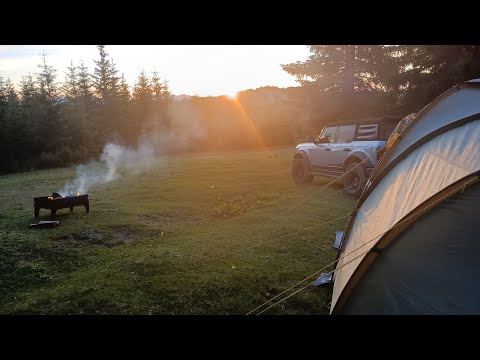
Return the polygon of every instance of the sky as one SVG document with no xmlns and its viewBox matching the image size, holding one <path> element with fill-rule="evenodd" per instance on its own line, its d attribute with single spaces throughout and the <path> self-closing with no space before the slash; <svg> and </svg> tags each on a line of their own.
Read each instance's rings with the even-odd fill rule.
<svg viewBox="0 0 480 360">
<path fill-rule="evenodd" d="M 298 85 L 294 78 L 281 69 L 281 65 L 305 60 L 310 54 L 307 46 L 303 45 L 107 45 L 106 50 L 116 64 L 120 74 L 124 73 L 127 83 L 132 86 L 143 68 L 148 74 L 155 69 L 162 79 L 167 79 L 171 92 L 175 95 L 183 94 L 205 96 L 234 95 L 238 91 L 265 86 L 289 87 Z M 5 78 L 9 78 L 17 85 L 23 75 L 37 72 L 41 59 L 40 54 L 45 51 L 48 63 L 57 70 L 57 81 L 64 81 L 66 69 L 72 59 L 76 65 L 81 59 L 93 74 L 94 61 L 99 59 L 98 51 L 95 45 L 0 45 L 0 74 Z"/>
</svg>

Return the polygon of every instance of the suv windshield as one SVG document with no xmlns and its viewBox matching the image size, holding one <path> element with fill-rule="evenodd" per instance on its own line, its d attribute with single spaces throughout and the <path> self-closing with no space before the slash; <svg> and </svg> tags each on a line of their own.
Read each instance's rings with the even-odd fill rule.
<svg viewBox="0 0 480 360">
<path fill-rule="evenodd" d="M 329 143 L 333 143 L 335 139 L 336 129 L 337 131 L 337 126 L 332 126 L 334 127 L 327 127 L 323 130 L 318 139 L 319 143 L 320 141 L 320 139 L 327 139 Z"/>
</svg>

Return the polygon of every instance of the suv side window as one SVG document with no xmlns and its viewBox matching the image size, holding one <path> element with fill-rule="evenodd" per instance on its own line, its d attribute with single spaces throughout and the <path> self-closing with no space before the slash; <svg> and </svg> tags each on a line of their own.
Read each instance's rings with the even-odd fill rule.
<svg viewBox="0 0 480 360">
<path fill-rule="evenodd" d="M 322 138 L 328 138 L 330 143 L 336 142 L 335 141 L 335 137 L 337 129 L 337 126 L 332 126 L 334 127 L 327 127 L 323 130 L 318 139 L 319 140 Z"/>
<path fill-rule="evenodd" d="M 356 139 L 360 141 L 362 141 L 377 140 L 378 136 L 378 124 L 368 124 L 366 125 L 359 125 L 359 126 Z"/>
<path fill-rule="evenodd" d="M 356 125 L 345 125 L 339 127 L 339 130 L 336 143 L 349 143 L 353 141 L 355 133 Z"/>
</svg>

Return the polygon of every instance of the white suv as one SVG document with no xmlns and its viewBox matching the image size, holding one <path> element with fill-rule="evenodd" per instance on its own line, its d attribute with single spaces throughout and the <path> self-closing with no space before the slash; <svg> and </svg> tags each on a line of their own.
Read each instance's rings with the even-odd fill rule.
<svg viewBox="0 0 480 360">
<path fill-rule="evenodd" d="M 345 173 L 343 180 L 345 193 L 354 196 L 360 196 L 367 179 L 383 153 L 386 142 L 402 117 L 389 116 L 380 118 L 336 122 L 328 123 L 324 128 L 316 140 L 309 136 L 306 143 L 298 144 L 293 158 L 292 171 L 293 180 L 298 184 L 312 183 L 314 176 L 338 177 Z"/>
</svg>

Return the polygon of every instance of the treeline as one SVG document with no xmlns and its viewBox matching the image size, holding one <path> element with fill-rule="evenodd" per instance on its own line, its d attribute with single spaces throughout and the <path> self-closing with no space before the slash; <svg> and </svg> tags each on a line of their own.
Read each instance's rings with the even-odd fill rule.
<svg viewBox="0 0 480 360">
<path fill-rule="evenodd" d="M 480 77 L 480 45 L 404 45 L 398 46 L 376 45 L 372 46 L 364 45 L 310 45 L 311 54 L 307 60 L 283 65 L 284 70 L 295 77 L 305 87 L 310 88 L 312 111 L 316 119 L 321 122 L 333 118 L 339 119 L 349 117 L 389 114 L 394 115 L 402 115 L 419 111 L 436 97 L 458 83 Z"/>
<path fill-rule="evenodd" d="M 210 151 L 293 144 L 312 134 L 318 133 L 325 122 L 344 118 L 389 115 L 403 115 L 418 111 L 442 92 L 462 81 L 480 77 L 480 46 L 387 46 L 310 46 L 311 56 L 306 61 L 283 65 L 284 70 L 296 77 L 301 86 L 288 88 L 265 87 L 240 92 L 235 100 L 225 97 L 189 97 L 182 101 L 174 101 L 165 79 L 160 79 L 157 73 L 141 72 L 132 87 L 128 84 L 103 46 L 98 46 L 99 54 L 91 75 L 84 63 L 71 63 L 62 80 L 43 54 L 37 73 L 24 75 L 16 89 L 11 81 L 0 76 L 0 173 L 68 165 L 86 161 L 98 156 L 108 141 L 134 146 L 148 140 L 161 152 L 184 151 Z"/>
<path fill-rule="evenodd" d="M 120 73 L 103 45 L 98 46 L 99 58 L 94 61 L 94 70 L 91 74 L 83 61 L 76 64 L 71 61 L 62 80 L 54 68 L 48 64 L 48 58 L 43 54 L 37 73 L 24 75 L 16 89 L 11 81 L 0 76 L 0 173 L 57 167 L 84 162 L 99 155 L 107 141 L 135 147 L 146 141 L 155 146 L 159 152 L 228 150 L 260 146 L 291 144 L 298 138 L 299 125 L 306 120 L 302 95 L 287 96 L 284 89 L 269 87 L 242 92 L 236 100 L 224 96 L 212 97 L 189 97 L 183 101 L 173 101 L 166 79 L 160 79 L 157 72 L 148 74 L 142 70 L 132 87 Z"/>
<path fill-rule="evenodd" d="M 155 71 L 149 79 L 142 70 L 131 92 L 123 75 L 120 76 L 115 64 L 106 51 L 104 46 L 98 46 L 99 59 L 95 61 L 94 73 L 90 74 L 83 61 L 76 66 L 71 62 L 63 82 L 57 82 L 57 71 L 49 65 L 44 53 L 37 73 L 23 76 L 17 91 L 11 81 L 0 76 L 0 172 L 5 172 L 54 167 L 85 161 L 98 155 L 107 141 L 117 140 L 127 144 L 134 144 L 142 130 L 147 119 L 161 123 L 167 123 L 166 109 L 171 98 L 166 80 L 162 82 Z"/>
</svg>

